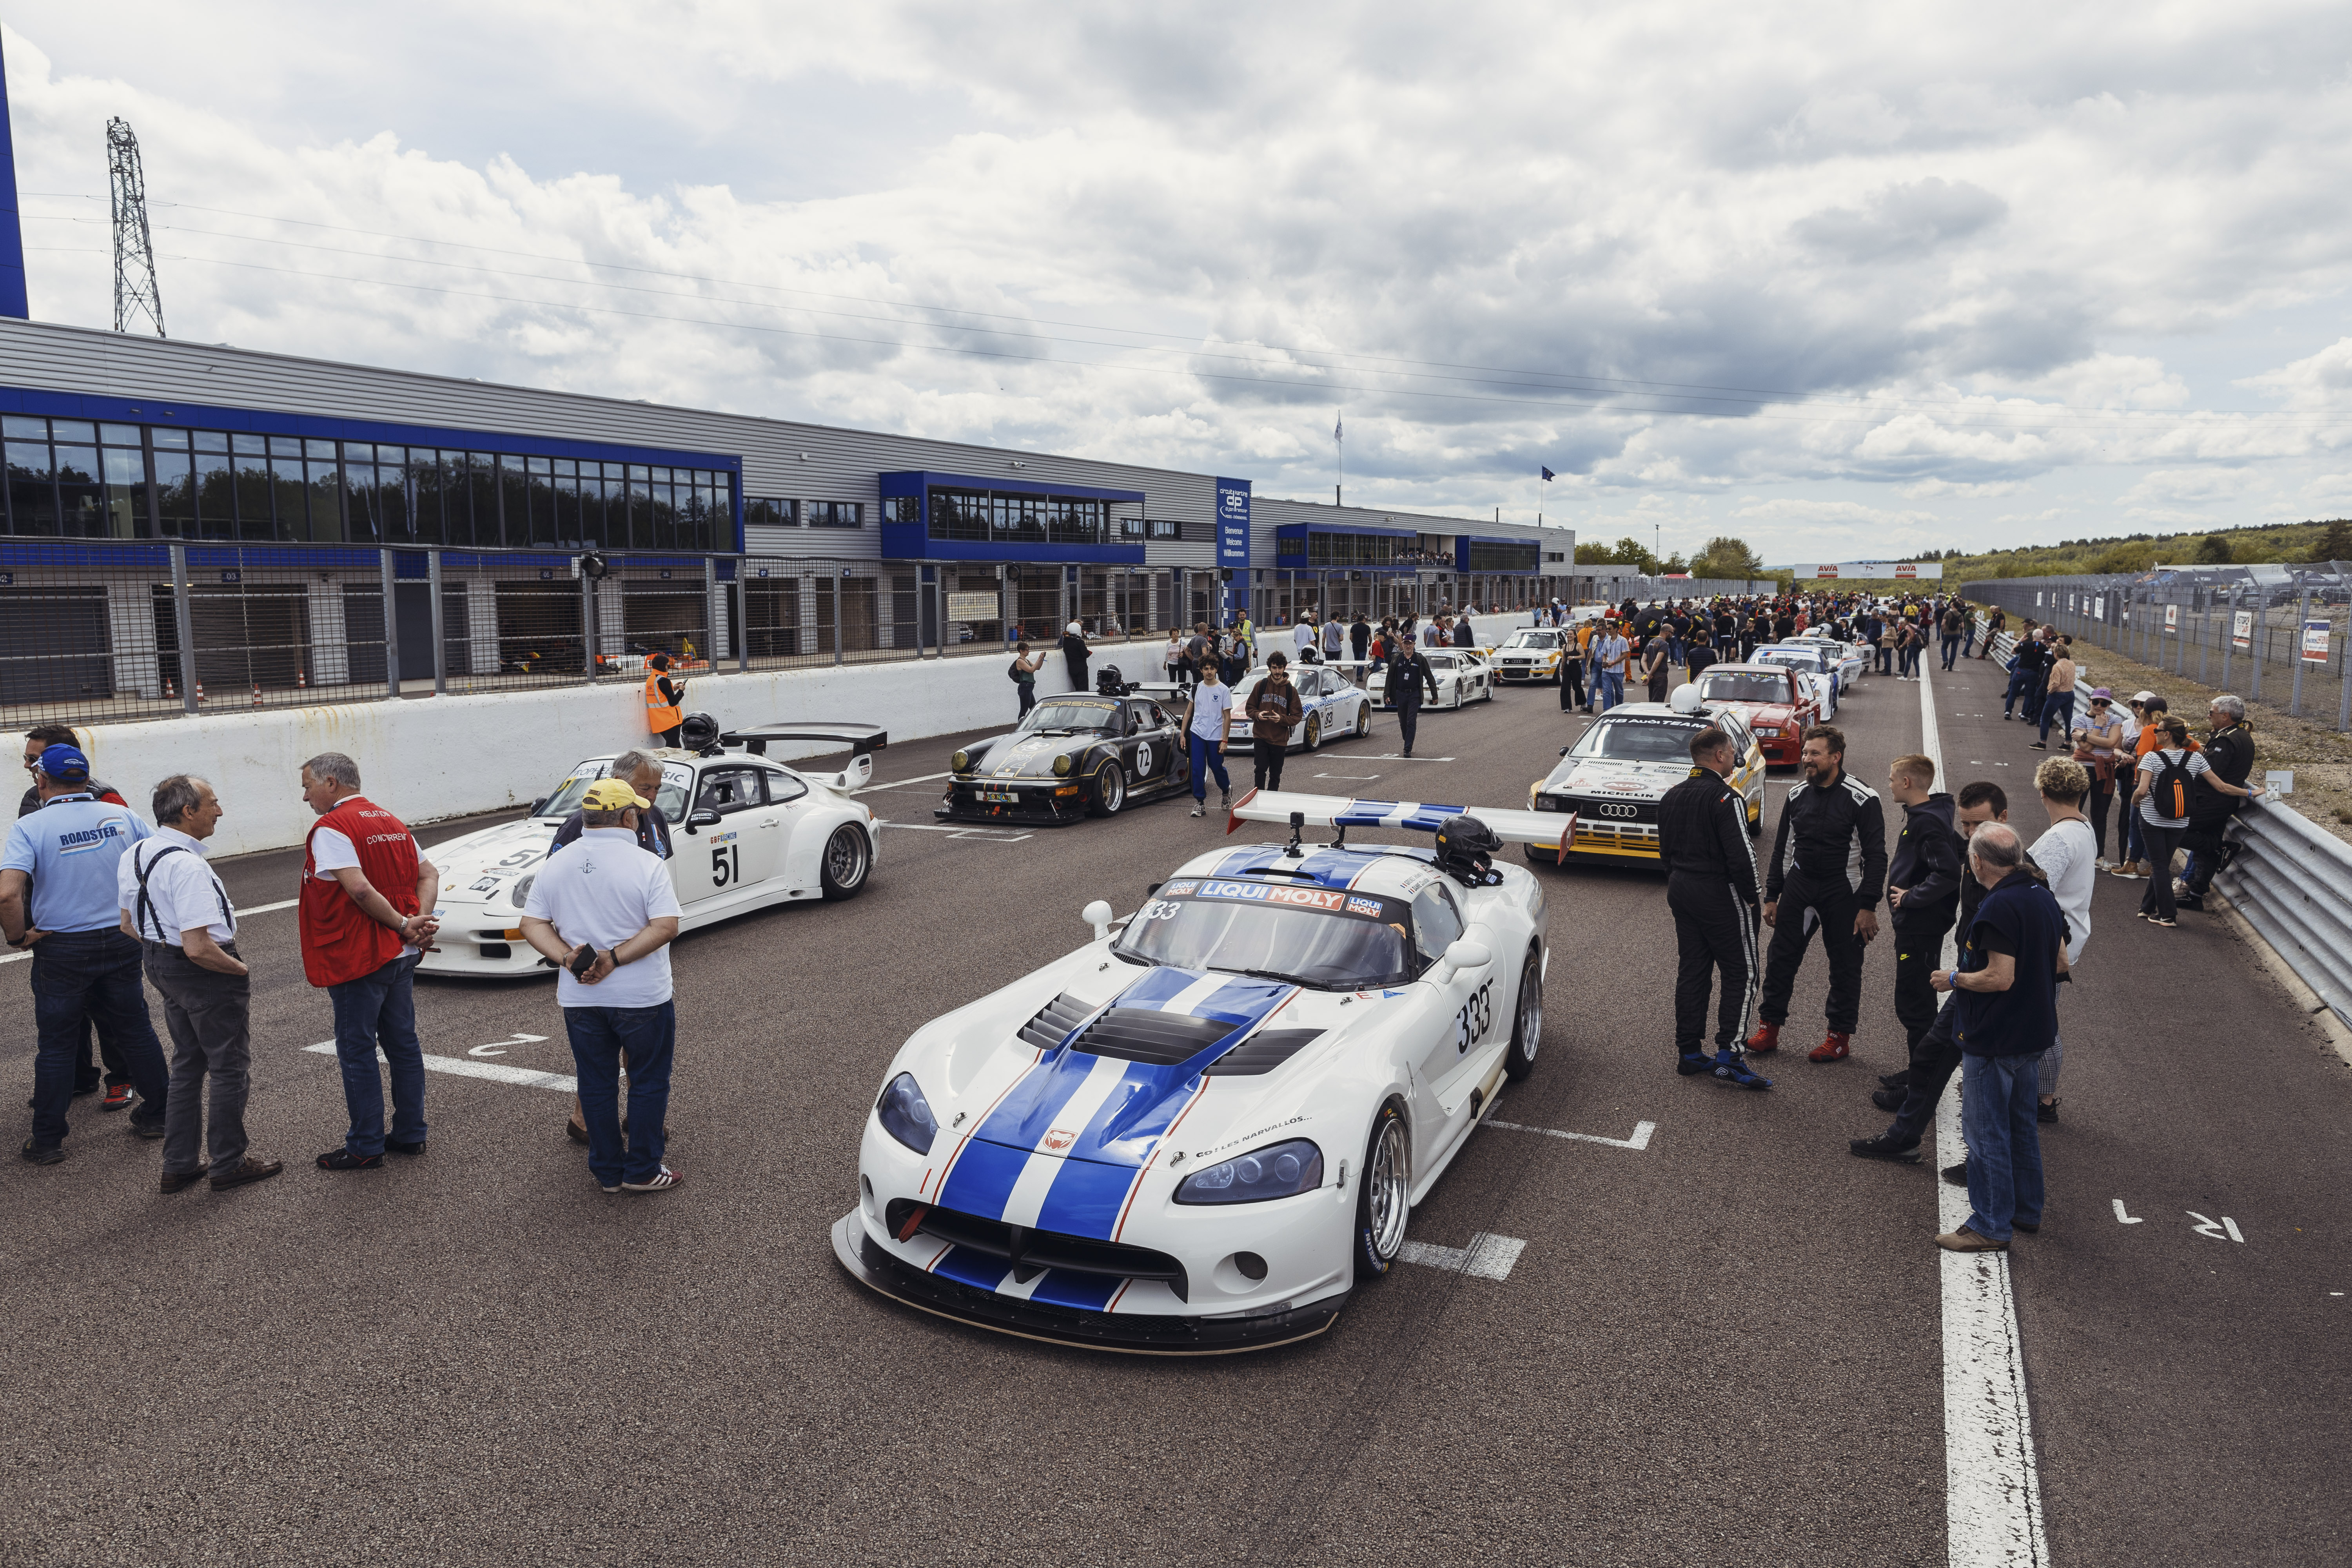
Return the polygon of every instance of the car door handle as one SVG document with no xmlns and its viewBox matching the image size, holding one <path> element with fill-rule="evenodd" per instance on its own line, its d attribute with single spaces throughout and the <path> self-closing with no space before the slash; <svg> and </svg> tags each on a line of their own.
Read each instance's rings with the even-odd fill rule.
<svg viewBox="0 0 2352 1568">
<path fill-rule="evenodd" d="M 761 820 L 758 825 L 761 828 L 770 828 L 778 826 L 780 819 L 773 817 Z"/>
</svg>

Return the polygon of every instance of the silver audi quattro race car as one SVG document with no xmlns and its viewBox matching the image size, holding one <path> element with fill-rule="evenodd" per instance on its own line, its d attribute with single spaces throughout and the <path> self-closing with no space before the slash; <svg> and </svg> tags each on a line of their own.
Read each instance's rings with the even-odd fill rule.
<svg viewBox="0 0 2352 1568">
<path fill-rule="evenodd" d="M 1014 731 L 951 753 L 950 784 L 933 816 L 947 821 L 1062 826 L 1089 816 L 1111 816 L 1129 805 L 1189 791 L 1189 753 L 1177 726 L 1183 706 L 1168 707 L 1150 697 L 1070 693 L 1039 700 Z"/>
<path fill-rule="evenodd" d="M 1503 682 L 1528 681 L 1557 684 L 1560 678 L 1562 651 L 1572 643 L 1574 635 L 1571 630 L 1545 627 L 1522 627 L 1512 632 L 1509 637 L 1494 649 L 1491 663 L 1495 678 Z"/>
<path fill-rule="evenodd" d="M 802 900 L 845 900 L 863 890 L 878 858 L 879 835 L 872 812 L 851 797 L 873 774 L 872 752 L 887 745 L 885 731 L 864 724 L 776 724 L 725 733 L 705 719 L 712 742 L 700 749 L 647 749 L 661 763 L 663 779 L 654 801 L 670 825 L 673 856 L 668 864 L 682 910 L 681 933 L 755 910 Z M 420 973 L 472 978 L 509 978 L 548 973 L 551 966 L 523 939 L 520 925 L 533 880 L 558 831 L 593 782 L 608 774 L 612 755 L 582 760 L 524 817 L 434 847 L 433 858 L 443 875 L 434 914 L 442 926 L 434 947 L 419 959 Z M 768 744 L 788 742 L 841 742 L 855 751 L 850 766 L 837 773 L 805 773 L 765 758 Z"/>
<path fill-rule="evenodd" d="M 1187 861 L 1121 924 L 1100 901 L 1085 910 L 1096 939 L 1010 985 L 936 1018 L 908 1039 L 888 1066 L 862 1131 L 856 1205 L 831 1229 L 836 1258 L 862 1283 L 912 1307 L 1012 1334 L 1141 1354 L 1222 1353 L 1289 1342 L 1327 1330 L 1360 1283 L 1384 1274 L 1400 1258 L 1410 1212 L 1442 1175 L 1507 1082 L 1532 1072 L 1541 1042 L 1547 955 L 1544 894 L 1532 874 L 1491 858 L 1505 841 L 1557 832 L 1558 821 L 1528 813 L 1255 791 L 1233 807 L 1228 833 L 1244 821 L 1289 824 L 1290 841 L 1215 849 Z M 1350 826 L 1432 833 L 1429 846 L 1345 844 Z M 1339 829 L 1328 846 L 1300 842 L 1307 826 Z"/>
<path fill-rule="evenodd" d="M 1692 764 L 1687 746 L 1698 732 L 1712 724 L 1729 733 L 1738 760 L 1728 781 L 1745 798 L 1750 835 L 1760 832 L 1766 761 L 1758 741 L 1737 705 L 1702 700 L 1696 687 L 1686 684 L 1675 689 L 1668 703 L 1629 703 L 1606 710 L 1567 749 L 1549 776 L 1529 786 L 1530 807 L 1553 824 L 1548 835 L 1528 839 L 1528 858 L 1560 863 L 1572 857 L 1661 864 L 1659 839 L 1660 804 L 1666 791 L 1688 777 Z"/>
</svg>

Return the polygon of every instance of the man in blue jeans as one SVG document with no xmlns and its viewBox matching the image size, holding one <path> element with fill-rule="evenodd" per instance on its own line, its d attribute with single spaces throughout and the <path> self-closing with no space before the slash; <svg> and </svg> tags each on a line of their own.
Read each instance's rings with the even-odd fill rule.
<svg viewBox="0 0 2352 1568">
<path fill-rule="evenodd" d="M 548 861 L 534 880 L 520 929 L 536 952 L 559 963 L 558 995 L 575 1062 L 580 1102 L 588 1132 L 590 1171 L 605 1193 L 655 1194 L 675 1189 L 683 1177 L 663 1161 L 675 1037 L 675 1015 L 668 946 L 677 934 L 682 911 L 666 864 L 636 843 L 636 823 L 652 803 L 621 780 L 605 778 L 591 785 L 583 798 L 583 829 L 576 844 Z M 617 1076 L 625 1054 L 629 1074 L 629 1116 L 625 1144 L 619 1117 Z"/>
<path fill-rule="evenodd" d="M 142 1101 L 131 1116 L 131 1129 L 144 1138 L 163 1137 L 169 1076 L 141 987 L 141 945 L 121 930 L 115 887 L 121 858 L 152 831 L 122 805 L 100 802 L 93 795 L 86 756 L 75 746 L 54 742 L 43 749 L 34 773 L 38 807 L 12 825 L 0 855 L 0 932 L 14 951 L 32 954 L 30 983 L 38 1041 L 34 1068 L 34 1131 L 19 1152 L 31 1163 L 50 1165 L 63 1159 L 69 1104 L 89 1026 L 129 1070 Z"/>
<path fill-rule="evenodd" d="M 1986 891 L 1965 940 L 1960 966 L 1930 976 L 1937 991 L 1958 991 L 1956 1037 L 1961 1054 L 1963 1131 L 1969 1146 L 1967 1175 L 1971 1214 L 1959 1229 L 1936 1237 L 1939 1247 L 1963 1253 L 2006 1250 L 2013 1231 L 2038 1232 L 2046 1198 L 2036 1116 L 2041 1060 L 2057 1033 L 2056 986 L 2066 971 L 2064 917 L 2048 888 L 2025 868 L 2025 848 L 2014 829 L 1997 822 L 1979 828 L 1969 844 L 1969 870 Z"/>
<path fill-rule="evenodd" d="M 1222 794 L 1221 805 L 1231 807 L 1231 784 L 1223 759 L 1228 741 L 1234 694 L 1212 659 L 1203 664 L 1201 680 L 1188 699 L 1183 723 L 1188 746 L 1192 789 L 1197 803 L 1190 815 L 1194 817 L 1204 816 L 1208 775 L 1213 772 Z"/>
</svg>

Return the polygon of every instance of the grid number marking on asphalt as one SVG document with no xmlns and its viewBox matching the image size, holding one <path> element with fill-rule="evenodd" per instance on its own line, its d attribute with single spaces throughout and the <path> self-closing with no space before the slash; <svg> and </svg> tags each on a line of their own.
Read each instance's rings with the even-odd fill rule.
<svg viewBox="0 0 2352 1568">
<path fill-rule="evenodd" d="M 1457 1248 L 1407 1240 L 1400 1245 L 1399 1260 L 1497 1282 L 1506 1281 L 1528 1244 L 1522 1239 L 1487 1233 L 1475 1233 L 1466 1247 Z"/>
</svg>

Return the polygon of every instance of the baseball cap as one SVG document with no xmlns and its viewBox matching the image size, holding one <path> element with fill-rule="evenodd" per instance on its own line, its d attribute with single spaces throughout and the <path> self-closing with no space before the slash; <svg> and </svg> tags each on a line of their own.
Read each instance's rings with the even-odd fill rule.
<svg viewBox="0 0 2352 1568">
<path fill-rule="evenodd" d="M 88 758 L 78 748 L 63 743 L 55 743 L 45 748 L 40 756 L 38 766 L 41 773 L 54 781 L 64 784 L 86 784 L 89 775 Z"/>
<path fill-rule="evenodd" d="M 625 783 L 617 779 L 602 779 L 592 784 L 583 795 L 583 805 L 587 809 L 601 811 L 614 811 L 650 805 L 650 802 L 638 795 Z"/>
<path fill-rule="evenodd" d="M 2135 694 L 2130 700 L 2136 703 L 2144 703 L 2154 699 L 2156 695 L 2152 690 L 2143 689 Z"/>
<path fill-rule="evenodd" d="M 2090 694 L 2090 698 L 2095 700 L 2112 700 L 2112 693 L 2109 688 L 2101 687 L 2094 689 Z"/>
</svg>

